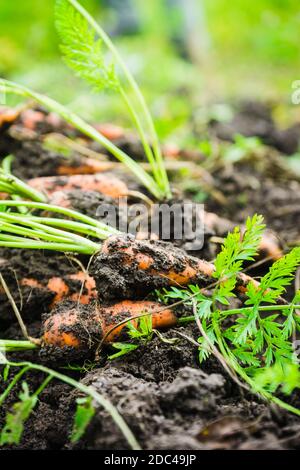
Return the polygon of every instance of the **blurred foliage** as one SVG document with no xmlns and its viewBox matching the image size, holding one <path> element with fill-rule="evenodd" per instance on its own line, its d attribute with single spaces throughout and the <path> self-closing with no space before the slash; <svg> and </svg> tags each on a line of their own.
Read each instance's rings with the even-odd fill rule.
<svg viewBox="0 0 300 470">
<path fill-rule="evenodd" d="M 232 2 L 225 0 L 190 0 L 196 7 L 201 18 L 199 30 L 204 27 L 207 39 L 201 50 L 201 60 L 193 64 L 184 58 L 171 39 L 183 37 L 182 22 L 177 10 L 170 10 L 170 3 L 185 0 L 132 0 L 132 13 L 139 18 L 138 34 L 116 37 L 117 44 L 140 83 L 153 112 L 161 137 L 186 142 L 190 131 L 192 110 L 196 110 L 200 117 L 199 108 L 211 101 L 216 102 L 232 97 L 283 98 L 286 102 L 290 101 L 291 83 L 299 77 L 300 64 L 299 43 L 300 17 L 299 0 L 236 0 Z M 118 98 L 113 95 L 92 96 L 80 81 L 74 78 L 61 61 L 53 19 L 54 0 L 27 0 L 23 2 L 1 1 L 0 6 L 0 75 L 14 79 L 31 86 L 69 104 L 84 116 L 127 124 L 127 116 Z M 118 22 L 116 12 L 107 8 L 108 0 L 80 0 L 89 9 L 110 33 Z"/>
</svg>

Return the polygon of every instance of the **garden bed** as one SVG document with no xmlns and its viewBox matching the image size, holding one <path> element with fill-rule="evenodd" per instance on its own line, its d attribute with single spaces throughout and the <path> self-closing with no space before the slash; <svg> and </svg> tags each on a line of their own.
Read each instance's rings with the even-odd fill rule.
<svg viewBox="0 0 300 470">
<path fill-rule="evenodd" d="M 86 385 L 91 385 L 115 405 L 143 449 L 299 449 L 300 422 L 298 417 L 261 399 L 237 385 L 214 356 L 199 366 L 197 346 L 190 341 L 196 341 L 199 334 L 196 324 L 171 328 L 163 333 L 163 340 L 157 335 L 130 354 L 110 361 L 105 350 L 96 363 L 91 355 L 88 362 L 80 361 L 80 354 L 76 361 L 63 370 L 57 358 L 33 351 L 14 353 L 13 360 L 37 362 L 58 369 Z M 278 137 L 255 155 L 249 155 L 230 165 L 218 162 L 210 170 L 210 190 L 206 189 L 205 209 L 219 217 L 218 225 L 207 224 L 204 249 L 196 252 L 197 257 L 212 261 L 219 250 L 221 240 L 235 224 L 243 224 L 248 216 L 258 213 L 263 215 L 269 229 L 275 230 L 280 248 L 286 251 L 300 243 L 300 180 L 286 165 L 287 156 L 279 153 Z M 80 393 L 54 379 L 40 395 L 38 405 L 28 420 L 18 449 L 127 449 L 128 444 L 108 413 L 99 407 L 82 439 L 77 444 L 71 444 L 69 439 L 75 410 L 75 400 Z M 67 283 L 70 296 L 81 290 L 81 281 L 71 278 L 79 269 L 73 257 L 45 251 L 13 250 L 4 248 L 0 250 L 1 272 L 13 294 L 31 336 L 38 337 L 41 329 L 41 315 L 51 311 L 55 294 L 48 289 L 49 278 L 60 277 Z M 30 110 L 42 114 L 39 125 L 30 130 L 22 115 L 15 121 L 3 125 L 0 136 L 2 157 L 14 152 L 13 173 L 24 179 L 46 176 L 57 176 L 57 169 L 66 163 L 59 153 L 43 145 L 46 135 L 55 132 L 64 136 L 81 137 L 74 129 L 44 112 Z M 104 294 L 104 300 L 121 300 L 125 294 L 142 299 L 148 295 L 147 280 L 144 288 L 139 285 L 141 279 L 131 280 L 130 287 L 119 297 L 122 290 L 114 277 L 115 264 L 99 278 L 97 289 Z M 86 192 L 75 188 L 71 195 L 71 207 L 93 217 L 98 204 L 112 200 L 94 191 Z M 1 296 L 0 338 L 5 339 L 23 339 L 4 291 Z M 124 181 L 131 191 L 145 191 L 123 170 L 111 168 L 110 173 Z M 138 140 L 123 133 L 122 147 L 131 149 L 131 156 L 139 160 L 141 151 Z M 178 192 L 178 200 L 193 200 L 193 193 L 183 188 L 180 177 L 174 175 L 174 187 Z M 17 386 L 7 399 L 1 410 L 0 429 L 6 414 L 17 399 L 18 391 Z M 270 259 L 255 267 L 247 266 L 252 277 L 265 275 L 270 264 Z M 33 371 L 26 379 L 30 387 L 37 388 L 41 381 L 41 374 Z M 104 153 L 105 149 L 97 147 L 88 140 L 80 140 L 86 149 Z M 295 407 L 300 407 L 299 394 L 295 392 L 286 400 Z M 72 149 L 71 156 L 75 166 L 81 165 L 82 155 Z M 201 166 L 204 155 L 192 155 L 193 164 Z M 80 255 L 78 259 L 87 268 L 90 256 Z M 194 185 L 208 185 L 205 179 L 195 177 Z M 19 283 L 24 278 L 36 280 L 37 285 Z M 188 152 L 179 152 L 175 160 L 187 159 Z M 216 139 L 230 135 L 218 130 Z M 289 301 L 293 296 L 294 286 L 289 288 Z M 291 147 L 286 136 L 284 149 Z M 88 312 L 90 306 L 81 306 Z M 254 113 L 250 109 L 249 120 Z"/>
</svg>

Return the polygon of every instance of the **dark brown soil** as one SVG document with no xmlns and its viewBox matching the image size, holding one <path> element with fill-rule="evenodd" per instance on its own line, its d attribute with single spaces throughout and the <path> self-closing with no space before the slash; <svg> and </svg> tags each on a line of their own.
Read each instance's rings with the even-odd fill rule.
<svg viewBox="0 0 300 470">
<path fill-rule="evenodd" d="M 270 407 L 251 396 L 244 395 L 232 382 L 217 363 L 212 361 L 199 369 L 196 348 L 178 335 L 176 329 L 163 334 L 168 339 L 181 338 L 176 345 L 167 344 L 156 338 L 129 356 L 106 364 L 87 373 L 81 373 L 83 383 L 94 387 L 117 407 L 144 449 L 183 449 L 187 450 L 206 449 L 299 449 L 299 419 L 283 411 Z M 41 395 L 40 404 L 27 423 L 20 448 L 27 449 L 127 449 L 128 445 L 108 414 L 99 408 L 83 439 L 77 445 L 71 445 L 69 440 L 74 412 L 74 401 L 79 395 L 68 387 L 54 380 Z M 42 380 L 41 374 L 30 374 L 27 379 L 34 390 Z M 177 331 L 191 337 L 197 335 L 195 328 L 191 326 Z M 17 398 L 13 393 L 8 399 L 5 409 L 6 411 Z M 73 376 L 80 378 L 74 371 Z"/>
<path fill-rule="evenodd" d="M 195 324 L 162 332 L 164 338 L 169 340 L 178 339 L 174 344 L 165 342 L 157 336 L 129 355 L 113 361 L 107 360 L 107 351 L 103 350 L 99 361 L 91 371 L 88 362 L 79 370 L 62 369 L 62 362 L 69 362 L 69 355 L 45 348 L 40 352 L 14 353 L 13 360 L 30 360 L 51 366 L 95 388 L 116 406 L 144 449 L 299 449 L 300 421 L 297 417 L 263 402 L 256 397 L 240 390 L 213 357 L 200 367 L 195 345 L 181 335 L 197 341 L 199 334 Z M 270 148 L 270 162 L 244 161 L 227 168 L 220 168 L 212 173 L 215 186 L 225 197 L 225 202 L 219 202 L 209 193 L 205 208 L 232 222 L 243 223 L 247 215 L 257 212 L 265 216 L 268 226 L 278 233 L 285 247 L 300 243 L 300 184 L 298 179 L 281 171 L 273 159 L 273 149 Z M 68 386 L 53 380 L 42 394 L 39 403 L 27 423 L 19 449 L 127 449 L 128 445 L 108 414 L 99 407 L 85 435 L 77 445 L 70 445 L 70 437 L 77 393 Z M 42 313 L 48 315 L 53 296 L 46 287 L 48 278 L 59 275 L 66 280 L 66 276 L 78 270 L 78 265 L 65 256 L 44 252 L 29 252 L 13 250 L 0 250 L 1 272 L 7 281 L 32 336 L 40 335 Z M 237 132 L 261 137 L 265 142 L 286 153 L 295 152 L 297 128 L 280 133 L 266 109 L 248 105 L 237 116 L 230 129 L 213 124 L 213 132 L 222 138 L 231 139 Z M 149 286 L 139 271 L 126 270 L 117 256 L 114 263 L 105 263 L 105 258 L 100 254 L 101 264 L 97 264 L 98 288 L 101 298 L 144 297 L 154 288 L 163 286 L 162 282 Z M 15 139 L 3 128 L 0 135 L 0 155 L 14 152 L 17 156 L 14 170 L 22 177 L 52 175 L 59 156 L 50 156 L 35 139 Z M 1 292 L 0 338 L 23 338 L 5 296 Z M 97 194 L 74 191 L 72 195 L 72 206 L 94 217 L 97 205 L 105 200 Z M 211 260 L 216 252 L 209 240 L 211 235 L 226 235 L 226 222 L 223 230 L 207 230 L 207 240 L 204 251 L 196 254 Z M 0 429 L 3 425 L 5 415 L 17 399 L 19 388 L 15 387 L 0 411 Z M 25 376 L 31 390 L 37 389 L 44 377 L 39 373 L 30 373 Z M 36 279 L 44 288 L 20 287 L 17 281 L 26 277 Z M 88 320 L 91 306 L 79 308 L 83 324 Z M 50 122 L 37 128 L 40 133 L 53 132 Z M 300 395 L 295 393 L 289 400 L 299 408 Z M 73 361 L 72 365 L 82 365 L 80 353 Z M 135 144 L 122 139 L 132 152 Z M 77 292 L 80 286 L 74 281 L 70 288 Z M 137 143 L 135 157 L 140 158 L 140 147 Z M 159 257 L 156 260 L 165 269 L 164 260 Z M 88 260 L 81 256 L 81 261 L 87 266 Z M 0 393 L 6 386 L 0 381 Z M 72 133 L 71 129 L 62 129 L 66 133 Z M 68 308 L 67 303 L 57 308 Z"/>
<path fill-rule="evenodd" d="M 258 137 L 266 144 L 275 148 L 281 152 L 288 155 L 297 152 L 300 139 L 300 122 L 286 129 L 282 129 L 278 128 L 272 117 L 272 107 L 262 103 L 245 101 L 238 106 L 238 109 L 231 122 L 227 123 L 213 121 L 210 125 L 211 132 L 219 138 L 225 140 L 233 141 L 236 134 L 240 134 L 249 137 Z"/>
<path fill-rule="evenodd" d="M 268 227 L 276 232 L 285 246 L 299 243 L 300 211 L 300 178 L 284 175 L 279 168 L 274 167 L 273 174 L 270 174 L 269 168 L 258 169 L 254 167 L 248 162 L 244 162 L 219 170 L 214 176 L 216 185 L 221 188 L 226 200 L 226 204 L 219 204 L 211 200 L 207 200 L 207 207 L 211 210 L 220 214 L 225 217 L 238 223 L 243 223 L 249 215 L 256 213 L 262 214 Z"/>
</svg>

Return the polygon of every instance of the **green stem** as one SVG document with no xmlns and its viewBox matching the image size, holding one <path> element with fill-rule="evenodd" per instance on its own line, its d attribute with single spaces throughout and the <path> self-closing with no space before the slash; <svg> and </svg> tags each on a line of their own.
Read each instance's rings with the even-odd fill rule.
<svg viewBox="0 0 300 470">
<path fill-rule="evenodd" d="M 53 378 L 53 377 L 52 373 L 51 375 L 48 375 L 45 380 L 44 380 L 40 386 L 35 392 L 33 395 L 33 396 L 38 397 L 43 391 L 47 386 Z"/>
<path fill-rule="evenodd" d="M 74 113 L 70 111 L 62 105 L 54 100 L 44 95 L 35 92 L 27 88 L 9 81 L 2 79 L 0 81 L 0 90 L 7 93 L 12 93 L 20 96 L 32 98 L 52 111 L 60 115 L 65 120 L 86 135 L 102 145 L 113 155 L 127 167 L 155 198 L 160 199 L 163 195 L 160 189 L 154 179 L 136 162 L 124 152 L 117 147 L 92 126 L 88 124 L 82 119 Z"/>
<path fill-rule="evenodd" d="M 12 389 L 17 383 L 20 379 L 26 372 L 26 371 L 30 369 L 30 367 L 28 364 L 24 363 L 25 364 L 20 364 L 24 366 L 23 367 L 20 372 L 18 372 L 10 383 L 0 397 L 0 408 L 7 397 Z"/>
<path fill-rule="evenodd" d="M 0 340 L 0 351 L 3 352 L 10 351 L 8 352 L 19 351 L 37 349 L 38 347 L 37 345 L 29 341 L 19 340 Z"/>
<path fill-rule="evenodd" d="M 79 235 L 68 232 L 41 224 L 33 221 L 27 218 L 20 215 L 14 215 L 6 213 L 0 213 L 0 230 L 1 228 L 1 219 L 6 219 L 19 224 L 22 225 L 28 226 L 36 230 L 23 229 L 23 227 L 16 227 L 13 225 L 12 233 L 18 233 L 22 235 L 28 235 L 32 238 L 39 238 L 44 239 L 51 242 L 59 241 L 63 243 L 68 243 L 82 245 L 88 247 L 90 247 L 95 250 L 99 249 L 97 244 Z M 6 231 L 5 226 L 11 225 L 3 223 L 4 229 L 6 232 L 8 231 L 8 227 Z"/>
<path fill-rule="evenodd" d="M 111 52 L 122 69 L 125 76 L 129 84 L 134 92 L 144 114 L 146 123 L 147 123 L 151 137 L 154 153 L 161 178 L 163 183 L 161 189 L 164 190 L 163 196 L 167 197 L 171 197 L 170 187 L 161 152 L 157 134 L 149 109 L 136 81 L 123 60 L 118 51 L 107 34 L 105 32 L 89 13 L 75 0 L 68 0 L 71 5 L 83 16 L 103 41 Z M 157 181 L 158 185 L 159 181 Z"/>
<path fill-rule="evenodd" d="M 290 304 L 286 305 L 272 305 L 255 307 L 259 311 L 281 311 L 291 309 L 299 309 L 300 305 L 295 305 Z M 234 309 L 222 311 L 222 315 L 229 315 L 238 314 L 246 312 L 251 312 L 253 309 L 253 307 L 245 307 L 247 308 Z"/>
<path fill-rule="evenodd" d="M 37 202 L 47 202 L 47 198 L 45 195 L 31 187 L 16 177 L 10 174 L 5 174 L 0 171 L 0 185 L 7 184 L 10 189 L 9 193 L 19 195 L 21 196 Z"/>
<path fill-rule="evenodd" d="M 77 222 L 59 219 L 53 218 L 45 219 L 37 217 L 30 217 L 31 220 L 43 223 L 43 225 L 49 225 L 63 228 L 87 235 L 97 238 L 101 240 L 106 239 L 108 235 L 104 230 L 102 230 L 88 226 L 88 225 Z"/>
<path fill-rule="evenodd" d="M 120 92 L 131 116 L 134 123 L 138 131 L 145 153 L 150 164 L 151 169 L 155 179 L 159 183 L 160 178 L 159 175 L 160 173 L 151 149 L 150 145 L 149 145 L 143 129 L 140 120 L 127 95 L 122 87 L 120 87 Z"/>
<path fill-rule="evenodd" d="M 50 212 L 55 212 L 79 221 L 91 226 L 96 227 L 105 232 L 107 232 L 107 236 L 113 235 L 120 234 L 120 232 L 112 227 L 109 226 L 79 212 L 73 210 L 50 204 L 42 203 L 27 201 L 19 201 L 5 200 L 0 202 L 2 206 L 12 207 L 16 207 L 24 205 L 29 208 L 44 210 Z"/>
<path fill-rule="evenodd" d="M 12 163 L 14 159 L 13 155 L 9 155 L 3 159 L 2 162 L 2 168 L 5 174 L 11 174 Z"/>
<path fill-rule="evenodd" d="M 13 242 L 6 241 L 2 241 L 0 236 L 0 246 L 3 247 L 23 249 L 37 249 L 55 251 L 68 253 L 69 252 L 91 255 L 95 254 L 95 252 L 99 250 L 99 246 L 95 244 L 95 249 L 92 249 L 91 247 L 75 245 L 59 243 L 45 243 L 41 242 L 29 241 L 25 237 L 23 240 L 20 236 L 20 241 L 11 241 Z"/>
<path fill-rule="evenodd" d="M 287 305 L 275 305 L 263 306 L 257 307 L 258 311 L 274 311 L 279 310 L 281 311 L 293 308 L 294 310 L 300 309 L 300 305 L 295 305 L 289 304 Z M 228 310 L 224 310 L 221 312 L 222 316 L 232 315 L 237 314 L 243 313 L 246 311 L 252 312 L 250 311 L 254 308 L 250 307 L 245 308 L 233 309 Z M 194 321 L 194 316 L 186 316 L 178 319 L 178 323 L 181 324 L 189 323 Z"/>
<path fill-rule="evenodd" d="M 16 226 L 13 224 L 6 223 L 4 222 L 0 222 L 0 226 L 1 232 L 2 234 L 2 231 L 10 233 L 13 233 L 24 236 L 28 236 L 32 238 L 35 238 L 53 242 L 60 242 L 64 243 L 70 241 L 69 238 L 58 237 L 37 231 Z"/>
</svg>

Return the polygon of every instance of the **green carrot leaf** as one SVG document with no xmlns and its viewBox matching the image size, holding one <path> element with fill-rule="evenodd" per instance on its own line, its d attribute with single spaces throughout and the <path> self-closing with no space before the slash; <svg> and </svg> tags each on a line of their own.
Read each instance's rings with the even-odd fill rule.
<svg viewBox="0 0 300 470">
<path fill-rule="evenodd" d="M 86 397 L 77 399 L 77 405 L 71 437 L 71 442 L 74 443 L 79 441 L 84 434 L 93 417 L 95 413 L 95 409 L 92 403 L 91 397 Z"/>
<path fill-rule="evenodd" d="M 56 20 L 55 24 L 61 40 L 61 48 L 66 64 L 74 71 L 76 75 L 83 79 L 91 85 L 95 91 L 108 90 L 119 91 L 120 83 L 115 71 L 115 67 L 113 62 L 107 62 L 106 58 L 103 51 L 103 40 L 95 38 L 95 33 L 91 28 L 86 20 L 73 6 L 68 0 L 56 0 L 55 11 Z"/>
</svg>

